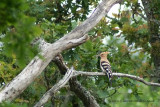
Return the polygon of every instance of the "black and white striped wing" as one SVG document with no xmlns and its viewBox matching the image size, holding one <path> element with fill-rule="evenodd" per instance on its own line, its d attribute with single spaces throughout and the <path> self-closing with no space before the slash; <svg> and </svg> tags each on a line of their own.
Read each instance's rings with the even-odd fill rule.
<svg viewBox="0 0 160 107">
<path fill-rule="evenodd" d="M 102 71 L 106 73 L 109 79 L 110 81 L 112 77 L 112 72 L 111 67 L 109 63 L 110 62 L 104 61 L 103 60 L 100 64 Z"/>
</svg>

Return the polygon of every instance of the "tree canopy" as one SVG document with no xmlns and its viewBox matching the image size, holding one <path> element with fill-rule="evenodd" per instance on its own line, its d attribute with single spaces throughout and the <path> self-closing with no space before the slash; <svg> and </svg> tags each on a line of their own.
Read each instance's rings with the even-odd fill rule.
<svg viewBox="0 0 160 107">
<path fill-rule="evenodd" d="M 16 1 L 12 0 L 1 0 L 0 3 L 0 96 L 0 106 L 5 107 L 9 106 L 10 107 L 28 107 L 33 106 L 44 98 L 45 93 L 48 92 L 51 97 L 44 105 L 46 107 L 79 107 L 83 106 L 90 107 L 99 107 L 113 106 L 118 107 L 120 106 L 133 107 L 137 106 L 146 107 L 160 106 L 160 87 L 160 20 L 160 0 L 94 0 L 20 0 Z M 107 76 L 96 72 L 101 72 L 100 65 L 100 58 L 96 56 L 105 51 L 109 51 L 108 59 L 110 62 L 113 73 L 115 73 L 112 79 L 112 85 L 110 84 Z M 70 71 L 74 71 L 73 73 L 74 77 L 70 76 L 66 82 L 62 87 L 58 85 Z M 117 2 L 119 7 L 117 14 L 112 12 L 112 16 L 107 15 L 110 8 L 115 6 Z M 21 91 L 20 87 L 19 91 L 6 88 L 18 83 L 17 88 L 23 84 L 27 84 Z M 14 82 L 18 77 L 29 78 L 21 82 Z M 36 78 L 24 77 L 28 75 L 36 75 Z M 13 96 L 5 97 L 4 93 L 9 95 L 10 91 Z M 53 88 L 58 91 L 54 92 L 49 91 Z M 91 74 L 76 74 L 79 73 L 87 72 Z M 144 84 L 144 81 L 148 81 L 150 84 Z M 120 73 L 125 74 L 125 76 L 121 76 Z M 129 77 L 133 75 L 137 77 Z"/>
</svg>

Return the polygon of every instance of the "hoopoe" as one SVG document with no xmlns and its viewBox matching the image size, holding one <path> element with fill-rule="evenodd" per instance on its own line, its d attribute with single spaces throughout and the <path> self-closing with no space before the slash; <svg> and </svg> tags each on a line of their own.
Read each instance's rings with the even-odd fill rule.
<svg viewBox="0 0 160 107">
<path fill-rule="evenodd" d="M 109 80 L 110 81 L 112 77 L 112 72 L 111 68 L 110 63 L 107 58 L 107 55 L 111 52 L 102 52 L 99 56 L 101 57 L 100 62 L 100 66 L 103 72 L 108 76 Z"/>
</svg>

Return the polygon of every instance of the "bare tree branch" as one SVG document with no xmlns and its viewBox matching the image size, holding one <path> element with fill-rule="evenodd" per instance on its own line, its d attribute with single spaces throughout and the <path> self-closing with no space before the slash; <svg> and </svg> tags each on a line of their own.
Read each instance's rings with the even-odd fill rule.
<svg viewBox="0 0 160 107">
<path fill-rule="evenodd" d="M 144 83 L 146 85 L 152 86 L 156 86 L 160 87 L 160 84 L 158 83 L 148 82 L 144 80 L 144 79 L 137 76 L 128 74 L 120 73 L 114 73 L 111 75 L 121 77 L 126 77 L 140 82 Z M 93 76 L 101 76 L 106 74 L 102 72 L 89 72 L 77 71 L 73 73 L 73 77 L 80 75 Z"/>
<path fill-rule="evenodd" d="M 80 98 L 83 103 L 85 107 L 99 107 L 99 105 L 94 97 L 95 96 L 92 96 L 90 92 L 84 87 L 80 84 L 76 77 L 73 78 L 69 80 L 70 90 L 75 93 L 75 95 L 79 98 Z M 61 73 L 61 74 L 65 74 L 66 70 L 67 72 L 68 67 L 64 64 L 62 55 L 59 54 L 58 57 L 57 56 L 54 60 L 55 63 L 58 67 Z"/>
<path fill-rule="evenodd" d="M 43 38 L 38 38 L 40 37 L 36 38 L 32 41 L 31 45 L 33 46 L 38 45 L 39 50 L 41 51 L 45 51 L 46 47 L 48 47 L 52 44 L 51 43 L 47 43 Z"/>
<path fill-rule="evenodd" d="M 56 84 L 48 91 L 46 92 L 40 100 L 34 107 L 41 107 L 41 105 L 45 104 L 52 96 L 54 93 L 55 93 L 65 85 L 69 80 L 72 76 L 74 71 L 72 67 L 71 69 L 68 70 L 63 78 Z"/>
</svg>

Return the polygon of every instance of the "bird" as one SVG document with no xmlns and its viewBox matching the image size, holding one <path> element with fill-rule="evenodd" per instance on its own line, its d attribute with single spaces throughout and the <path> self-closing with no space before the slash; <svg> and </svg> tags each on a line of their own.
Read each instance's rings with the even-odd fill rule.
<svg viewBox="0 0 160 107">
<path fill-rule="evenodd" d="M 100 67 L 102 71 L 103 72 L 108 76 L 109 82 L 111 81 L 112 77 L 112 72 L 111 68 L 110 63 L 107 58 L 107 55 L 111 52 L 106 52 L 108 51 L 100 53 L 100 55 L 99 55 L 101 59 L 100 60 Z"/>
</svg>

